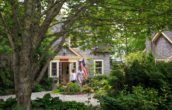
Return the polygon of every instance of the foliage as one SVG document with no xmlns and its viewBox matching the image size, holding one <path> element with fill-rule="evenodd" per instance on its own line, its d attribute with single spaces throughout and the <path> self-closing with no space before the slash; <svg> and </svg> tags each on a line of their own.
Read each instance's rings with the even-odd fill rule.
<svg viewBox="0 0 172 110">
<path fill-rule="evenodd" d="M 2 26 L 0 26 L 0 46 L 1 44 L 0 49 L 0 54 L 3 54 L 1 53 L 6 54 L 10 54 L 12 51 L 11 47 L 9 45 L 8 39 L 5 37 L 7 37 L 3 31 Z M 0 21 L 0 25 L 3 25 L 1 23 Z"/>
<path fill-rule="evenodd" d="M 76 83 L 71 82 L 67 84 L 66 91 L 64 92 L 68 93 L 72 93 L 70 94 L 77 93 L 81 92 L 81 90 L 80 86 Z"/>
<path fill-rule="evenodd" d="M 76 83 L 70 82 L 65 86 L 62 85 L 58 86 L 59 87 L 55 90 L 53 90 L 53 93 L 57 93 L 68 94 L 76 94 L 81 93 L 81 87 Z"/>
<path fill-rule="evenodd" d="M 14 81 L 13 74 L 12 70 L 8 67 L 2 67 L 4 68 L 0 68 L 0 86 L 1 84 L 0 89 L 0 95 L 5 95 L 14 94 Z M 52 90 L 52 79 L 48 78 L 48 75 L 44 75 L 44 76 L 40 83 L 35 85 L 34 90 L 33 88 L 33 92 L 38 92 L 46 90 L 47 91 Z"/>
<path fill-rule="evenodd" d="M 154 89 L 144 89 L 143 87 L 139 86 L 135 87 L 133 87 L 133 91 L 131 93 L 125 90 L 120 92 L 119 95 L 117 95 L 113 97 L 103 97 L 100 99 L 101 105 L 103 109 L 104 110 L 154 110 L 158 109 L 159 104 L 161 101 L 162 100 L 161 97 L 158 96 L 158 92 Z"/>
<path fill-rule="evenodd" d="M 42 79 L 39 84 L 36 84 L 33 90 L 33 92 L 39 92 L 44 91 L 48 91 L 52 90 L 52 86 L 53 82 L 51 78 L 48 77 L 48 73 L 47 75 L 46 73 Z"/>
<path fill-rule="evenodd" d="M 53 90 L 53 93 L 71 94 L 86 93 L 93 93 L 93 92 L 95 93 L 95 97 L 97 97 L 107 95 L 107 91 L 111 88 L 110 87 L 108 83 L 107 76 L 96 76 L 92 78 L 91 78 L 81 87 L 76 83 L 69 82 L 71 83 L 69 83 L 65 86 L 61 85 L 55 90 Z"/>
<path fill-rule="evenodd" d="M 83 85 L 82 89 L 82 93 L 93 93 L 94 91 L 91 87 L 86 84 L 84 85 Z"/>
<path fill-rule="evenodd" d="M 4 109 L 8 110 L 12 110 L 14 107 L 15 109 L 15 107 L 17 103 L 16 104 L 16 99 L 8 98 L 10 99 L 5 100 L 7 101 L 0 100 L 0 110 L 4 110 Z"/>
<path fill-rule="evenodd" d="M 61 102 L 63 101 L 58 98 L 60 97 L 54 97 L 56 98 L 51 97 L 51 95 L 49 94 L 45 94 L 43 98 L 37 98 L 37 99 L 32 101 L 32 109 L 35 110 L 101 110 L 96 108 L 99 108 L 97 107 L 87 106 L 83 103 L 75 102 L 76 101 L 71 101 Z M 0 100 L 0 110 L 23 110 L 18 107 L 16 107 L 16 99 L 7 99 L 7 101 Z"/>
<path fill-rule="evenodd" d="M 149 55 L 144 58 L 144 60 L 135 60 L 131 62 L 128 65 L 118 64 L 113 63 L 112 67 L 112 71 L 108 80 L 111 87 L 111 88 L 108 93 L 110 93 L 109 94 L 103 97 L 99 97 L 100 103 L 104 110 L 112 109 L 113 110 L 132 110 L 130 109 L 139 110 L 154 110 L 159 109 L 164 110 L 168 110 L 172 109 L 171 105 L 172 101 L 172 82 L 171 84 L 172 74 L 172 63 L 159 62 L 155 64 L 154 59 L 152 56 L 153 55 Z"/>
<path fill-rule="evenodd" d="M 100 75 L 102 76 L 96 76 L 92 78 L 91 77 L 88 81 L 88 86 L 90 86 L 93 90 L 95 93 L 95 97 L 103 96 L 107 95 L 107 91 L 112 87 L 110 85 L 109 87 L 108 78 L 107 76 Z"/>
<path fill-rule="evenodd" d="M 131 63 L 136 60 L 140 62 L 144 60 L 145 56 L 144 58 L 145 55 L 146 54 L 141 51 L 137 51 L 137 52 L 130 53 L 125 57 L 125 61 L 127 64 Z"/>
<path fill-rule="evenodd" d="M 166 87 L 167 84 L 171 84 L 169 83 L 168 82 L 169 76 L 168 76 L 161 71 L 157 63 L 156 65 L 154 62 L 150 62 L 146 61 L 141 63 L 137 61 L 134 61 L 131 66 L 127 69 L 126 74 L 126 85 L 127 83 L 129 87 L 130 87 L 138 85 L 142 85 L 144 87 L 149 87 L 154 88 L 160 90 L 160 88 L 165 87 Z M 170 65 L 167 66 L 165 67 L 166 64 L 164 62 L 164 68 L 169 68 L 168 66 L 172 66 Z"/>
<path fill-rule="evenodd" d="M 40 65 L 42 62 L 48 62 L 49 59 L 53 58 L 54 55 L 48 56 L 51 57 L 45 61 L 46 57 L 45 53 L 39 54 L 39 53 L 35 55 L 35 52 L 39 47 L 42 41 L 47 38 L 46 34 L 49 34 L 51 36 L 52 33 L 48 33 L 48 30 L 52 28 L 54 24 L 59 24 L 59 31 L 55 31 L 54 36 L 57 36 L 51 41 L 54 41 L 59 38 L 66 38 L 69 33 L 73 35 L 75 39 L 79 39 L 79 45 L 83 44 L 83 47 L 90 47 L 90 48 L 102 43 L 107 44 L 117 44 L 117 47 L 122 48 L 126 48 L 126 53 L 128 53 L 128 36 L 140 38 L 139 33 L 143 37 L 141 41 L 144 41 L 145 37 L 149 35 L 153 32 L 172 29 L 171 14 L 171 7 L 172 3 L 171 0 L 132 0 L 78 0 L 72 0 L 66 1 L 66 0 L 59 2 L 56 0 L 55 1 L 43 0 L 28 2 L 24 0 L 23 3 L 16 0 L 0 0 L 0 15 L 1 13 L 0 22 L 1 26 L 0 28 L 1 34 L 3 31 L 5 38 L 8 36 L 11 46 L 12 50 L 15 54 L 14 59 L 16 59 L 20 62 L 13 65 L 18 69 L 14 70 L 15 76 L 19 76 L 17 77 L 15 82 L 25 79 L 30 87 L 31 88 L 32 84 L 40 75 L 38 74 L 36 78 L 31 76 L 33 73 L 29 71 L 33 69 L 34 73 L 40 73 L 40 71 L 45 70 L 46 65 Z M 45 50 L 54 49 L 51 45 L 55 42 L 49 42 L 49 44 Z M 120 45 L 118 45 L 117 41 L 112 41 L 118 37 L 122 38 Z M 64 15 L 61 20 L 55 18 L 59 15 Z M 5 46 L 0 50 L 8 50 Z M 125 39 L 125 47 L 123 47 L 123 43 Z M 60 47 L 62 46 L 63 42 L 59 43 Z M 20 86 L 20 83 L 19 84 L 15 84 L 15 86 Z M 24 98 L 17 98 L 22 100 L 24 100 L 25 96 Z M 33 82 L 29 82 L 31 78 Z M 24 61 L 26 64 L 22 65 Z M 151 79 L 152 82 L 155 79 Z M 125 32 L 123 33 L 120 35 L 121 32 Z M 32 56 L 37 56 L 36 58 Z M 26 63 L 29 61 L 31 63 Z M 20 71 L 15 71 L 20 69 Z M 19 92 L 23 90 L 22 88 Z M 3 42 L 5 41 L 3 38 Z M 28 92 L 32 90 L 28 90 Z"/>
<path fill-rule="evenodd" d="M 99 75 L 101 76 L 96 76 L 92 78 L 91 77 L 88 81 L 88 85 L 94 89 L 94 90 L 98 90 L 99 89 L 103 86 L 108 84 L 107 80 L 107 76 L 103 75 Z"/>
<path fill-rule="evenodd" d="M 14 87 L 13 74 L 11 70 L 7 67 L 5 68 L 0 68 L 0 86 L 1 84 L 0 89 L 0 95 L 5 95 L 14 93 Z"/>
<path fill-rule="evenodd" d="M 109 77 L 108 80 L 109 84 L 111 87 L 112 88 L 108 91 L 110 96 L 111 93 L 112 95 L 113 93 L 113 95 L 117 93 L 124 88 L 124 84 L 125 80 L 124 75 L 125 73 L 123 68 L 124 68 L 123 64 L 119 64 L 113 63 L 112 66 L 111 72 Z"/>
<path fill-rule="evenodd" d="M 36 84 L 34 87 L 33 92 L 40 92 L 44 90 L 40 84 Z"/>
</svg>

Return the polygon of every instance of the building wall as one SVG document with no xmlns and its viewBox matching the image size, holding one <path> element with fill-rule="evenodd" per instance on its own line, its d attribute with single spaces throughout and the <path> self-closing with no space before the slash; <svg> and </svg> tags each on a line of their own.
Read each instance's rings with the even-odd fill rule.
<svg viewBox="0 0 172 110">
<path fill-rule="evenodd" d="M 80 53 L 85 60 L 87 69 L 89 70 L 90 77 L 94 76 L 94 68 L 95 70 L 94 65 L 94 60 L 103 60 L 103 74 L 108 75 L 110 72 L 110 54 L 108 53 L 104 53 L 94 54 L 89 50 L 84 50 L 86 51 L 79 50 L 78 53 Z M 72 52 L 66 51 L 67 55 L 66 53 L 66 56 L 73 56 L 74 54 Z M 63 48 L 57 55 L 58 57 L 58 55 L 62 56 L 61 55 L 63 56 Z M 78 61 L 79 64 L 79 60 L 77 58 L 76 62 Z M 82 59 L 81 57 L 80 61 Z M 49 68 L 51 68 L 50 66 Z"/>
<path fill-rule="evenodd" d="M 95 71 L 93 71 L 94 67 L 93 68 L 94 65 L 94 60 L 103 60 L 103 71 L 104 69 L 103 73 L 107 75 L 110 73 L 110 54 L 108 53 L 103 53 L 93 54 L 91 51 L 87 50 L 85 51 L 85 55 L 87 58 L 87 62 L 86 62 L 88 66 L 89 64 L 89 67 L 88 68 L 91 73 Z"/>
<path fill-rule="evenodd" d="M 168 40 L 162 36 L 160 36 L 158 40 L 154 43 L 154 54 L 155 58 L 164 59 L 169 57 L 172 56 L 172 44 L 170 44 Z"/>
</svg>

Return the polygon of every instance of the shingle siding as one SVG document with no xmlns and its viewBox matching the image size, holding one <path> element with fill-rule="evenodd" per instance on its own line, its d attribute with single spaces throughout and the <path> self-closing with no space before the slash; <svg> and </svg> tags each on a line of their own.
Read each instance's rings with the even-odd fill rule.
<svg viewBox="0 0 172 110">
<path fill-rule="evenodd" d="M 155 51 L 155 55 L 154 53 L 155 58 L 159 58 L 164 59 L 170 57 L 172 54 L 172 46 L 167 39 L 162 36 L 161 37 L 160 36 L 158 40 L 157 40 L 155 44 L 155 49 L 154 47 Z"/>
<path fill-rule="evenodd" d="M 163 32 L 163 34 L 161 33 L 155 41 L 151 42 L 152 41 L 147 41 L 146 44 L 146 49 L 147 51 L 150 50 L 150 43 L 151 45 L 151 51 L 153 55 L 156 59 L 166 59 L 171 56 L 172 56 L 172 45 L 167 38 L 171 40 L 172 40 L 172 32 Z M 166 37 L 163 36 L 166 35 Z"/>
<path fill-rule="evenodd" d="M 89 61 L 86 62 L 90 65 L 93 65 L 94 67 L 94 60 L 103 60 L 103 71 L 104 69 L 103 73 L 107 75 L 110 73 L 110 54 L 108 53 L 100 53 L 102 54 L 98 53 L 100 54 L 94 54 L 90 52 L 92 51 L 86 50 L 85 53 L 85 57 L 89 58 L 87 59 L 93 59 Z M 93 72 L 91 69 L 94 69 L 90 67 L 91 68 L 90 71 Z"/>
</svg>

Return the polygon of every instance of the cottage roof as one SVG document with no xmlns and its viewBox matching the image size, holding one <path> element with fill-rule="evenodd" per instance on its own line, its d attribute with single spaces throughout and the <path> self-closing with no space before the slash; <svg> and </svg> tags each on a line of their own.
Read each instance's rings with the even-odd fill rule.
<svg viewBox="0 0 172 110">
<path fill-rule="evenodd" d="M 165 32 L 161 32 L 154 34 L 154 35 L 152 39 L 152 42 L 156 42 L 160 37 L 164 37 L 172 46 L 172 32 L 168 31 L 163 31 Z M 167 62 L 172 61 L 172 55 L 170 56 L 169 56 L 165 58 L 157 58 L 154 60 L 159 61 L 163 61 Z"/>
<path fill-rule="evenodd" d="M 161 35 L 165 38 L 172 44 L 172 32 L 168 31 L 164 31 L 166 32 L 160 32 L 156 33 L 153 37 L 152 42 L 156 42 L 157 40 Z"/>
<path fill-rule="evenodd" d="M 72 48 L 76 53 L 83 57 L 83 54 L 80 53 L 82 53 L 80 49 L 78 48 Z"/>
<path fill-rule="evenodd" d="M 77 48 L 73 48 L 69 47 L 69 50 L 73 52 L 75 54 L 80 57 L 82 57 L 82 55 L 78 52 Z"/>
</svg>

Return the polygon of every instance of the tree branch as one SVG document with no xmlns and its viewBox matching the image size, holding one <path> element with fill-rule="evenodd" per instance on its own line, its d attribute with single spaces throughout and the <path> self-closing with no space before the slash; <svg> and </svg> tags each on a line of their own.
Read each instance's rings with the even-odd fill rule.
<svg viewBox="0 0 172 110">
<path fill-rule="evenodd" d="M 65 38 L 67 35 L 67 30 L 70 29 L 70 28 L 75 22 L 79 17 L 81 14 L 86 8 L 86 7 L 81 5 L 80 7 L 76 7 L 76 12 L 75 14 L 71 14 L 71 15 L 67 17 L 67 19 L 64 23 L 64 25 L 62 25 L 62 30 L 60 32 L 54 33 L 54 36 L 59 36 L 59 35 L 63 36 L 61 42 L 56 46 L 52 48 L 53 47 L 51 47 L 55 40 L 56 42 L 56 39 L 53 40 L 48 47 L 49 47 L 54 50 L 55 50 L 55 54 L 49 57 L 49 58 L 46 62 L 46 63 L 43 68 L 42 68 L 40 73 L 36 79 L 34 84 L 39 82 L 43 76 L 48 67 L 49 63 L 52 59 L 59 51 L 63 45 L 61 45 L 65 42 Z M 40 62 L 44 57 L 44 56 L 45 55 L 41 56 Z M 35 67 L 37 68 L 37 73 L 40 69 L 39 68 L 41 67 Z"/>
<path fill-rule="evenodd" d="M 18 1 L 17 0 L 13 0 L 11 1 L 12 13 L 13 17 L 15 26 L 15 29 L 19 29 L 17 31 L 21 30 L 20 29 L 20 24 L 17 14 L 18 5 Z"/>
<path fill-rule="evenodd" d="M 33 86 L 38 83 L 39 83 L 42 78 L 44 75 L 49 65 L 49 63 L 57 53 L 57 51 L 58 53 L 61 48 L 62 48 L 64 41 L 65 43 L 65 36 L 63 36 L 62 38 L 61 36 L 61 40 L 59 44 L 60 45 L 57 45 L 54 49 L 55 54 L 54 54 L 50 57 L 48 59 L 46 62 L 46 63 L 42 68 L 40 72 L 38 77 L 36 78 L 34 83 Z"/>
<path fill-rule="evenodd" d="M 14 38 L 13 40 L 12 34 L 4 18 L 2 14 L 2 12 L 0 12 L 0 20 L 2 21 L 5 32 L 7 34 L 8 38 L 10 44 L 12 49 L 15 49 Z"/>
<path fill-rule="evenodd" d="M 44 36 L 48 29 L 50 25 L 53 20 L 59 13 L 61 9 L 61 8 L 65 2 L 67 0 L 63 0 L 59 3 L 55 2 L 53 5 L 53 7 L 47 10 L 48 13 L 44 16 L 46 16 L 45 19 L 40 27 L 40 29 L 38 35 L 34 36 L 36 37 L 34 43 L 34 47 L 37 48 L 43 40 L 44 38 Z"/>
</svg>

